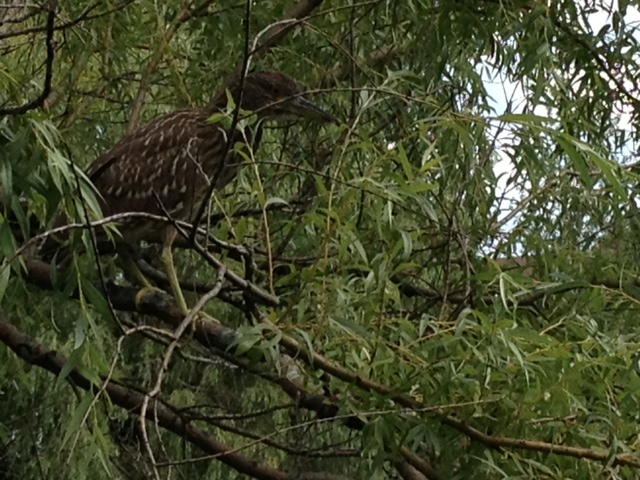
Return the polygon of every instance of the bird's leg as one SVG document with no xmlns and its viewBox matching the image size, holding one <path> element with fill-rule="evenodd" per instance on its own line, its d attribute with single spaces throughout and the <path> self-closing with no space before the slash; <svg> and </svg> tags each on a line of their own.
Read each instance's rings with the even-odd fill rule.
<svg viewBox="0 0 640 480">
<path fill-rule="evenodd" d="M 116 248 L 120 265 L 125 273 L 130 275 L 142 286 L 148 288 L 156 288 L 144 275 L 140 270 L 137 264 L 131 255 L 126 245 L 117 244 Z"/>
<path fill-rule="evenodd" d="M 137 310 L 141 311 L 141 303 L 147 294 L 153 291 L 162 291 L 151 283 L 144 275 L 131 255 L 129 249 L 126 245 L 116 244 L 116 248 L 118 255 L 118 261 L 126 276 L 130 275 L 135 279 L 142 288 L 139 290 L 135 297 L 135 303 Z"/>
<path fill-rule="evenodd" d="M 185 315 L 189 314 L 189 309 L 183 295 L 176 272 L 171 248 L 177 234 L 176 229 L 172 226 L 167 226 L 163 232 L 163 244 L 160 258 L 176 301 Z"/>
</svg>

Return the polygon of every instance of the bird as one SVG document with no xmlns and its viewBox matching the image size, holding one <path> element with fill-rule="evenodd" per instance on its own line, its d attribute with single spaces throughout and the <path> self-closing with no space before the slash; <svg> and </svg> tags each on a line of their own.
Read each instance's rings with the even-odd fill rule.
<svg viewBox="0 0 640 480">
<path fill-rule="evenodd" d="M 338 124 L 337 118 L 302 96 L 305 90 L 298 81 L 285 74 L 274 71 L 251 71 L 242 79 L 237 76 L 227 83 L 206 106 L 182 109 L 162 115 L 124 137 L 110 149 L 98 157 L 86 170 L 86 175 L 93 185 L 104 217 L 127 212 L 141 212 L 156 215 L 168 215 L 174 220 L 192 223 L 210 191 L 222 189 L 235 178 L 244 158 L 233 148 L 237 141 L 248 143 L 255 153 L 260 143 L 263 123 L 270 120 L 290 120 L 309 119 L 324 123 Z M 160 225 L 147 219 L 133 217 L 120 224 L 119 229 L 121 236 L 115 243 L 121 246 L 151 239 L 163 241 L 160 258 L 175 298 L 184 313 L 188 313 L 188 308 L 178 283 L 171 250 L 177 231 L 171 224 Z M 240 110 L 256 113 L 257 121 L 252 131 L 243 133 L 211 120 L 227 112 L 229 96 Z M 141 282 L 146 281 L 133 262 L 128 261 L 129 267 L 134 267 L 134 273 Z M 42 251 L 53 250 L 45 247 Z"/>
</svg>

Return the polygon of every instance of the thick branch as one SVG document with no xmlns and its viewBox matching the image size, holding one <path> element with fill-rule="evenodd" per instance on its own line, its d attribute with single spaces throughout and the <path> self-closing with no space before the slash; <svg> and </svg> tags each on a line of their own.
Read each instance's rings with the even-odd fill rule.
<svg viewBox="0 0 640 480">
<path fill-rule="evenodd" d="M 264 40 L 250 53 L 254 61 L 259 58 L 264 56 L 286 36 L 291 30 L 297 26 L 300 22 L 295 20 L 301 20 L 307 17 L 324 2 L 322 0 L 304 0 L 298 2 L 292 9 L 287 12 L 281 20 L 273 23 L 263 34 Z M 241 60 L 236 66 L 230 77 L 232 78 L 241 72 L 243 61 Z"/>
<path fill-rule="evenodd" d="M 559 445 L 533 440 L 488 435 L 458 419 L 436 410 L 406 394 L 400 392 L 396 389 L 373 381 L 343 367 L 314 352 L 310 352 L 293 338 L 282 335 L 280 344 L 292 357 L 306 362 L 313 368 L 318 368 L 343 381 L 354 385 L 366 391 L 375 392 L 386 396 L 399 406 L 416 411 L 428 411 L 436 414 L 441 422 L 485 446 L 496 448 L 500 447 L 542 452 L 594 460 L 604 462 L 610 460 L 610 455 L 606 450 L 598 451 L 593 449 Z M 179 324 L 183 317 L 174 300 L 163 292 L 152 291 L 138 298 L 136 303 L 137 288 L 110 287 L 109 298 L 116 309 L 127 311 L 137 311 L 157 317 L 173 325 Z M 296 399 L 301 407 L 315 411 L 321 417 L 332 417 L 338 415 L 338 406 L 327 404 L 325 397 L 309 394 L 297 383 L 277 375 L 262 371 L 258 372 L 253 371 L 260 376 L 279 385 L 292 398 Z M 195 326 L 194 338 L 206 347 L 219 349 L 218 354 L 222 354 L 235 344 L 236 332 L 216 323 L 198 321 Z M 48 266 L 39 262 L 29 262 L 29 281 L 47 287 L 48 279 Z M 613 464 L 640 467 L 640 462 L 625 454 L 617 454 L 613 460 Z M 250 371 L 251 364 L 244 358 L 229 355 L 226 359 Z M 413 467 L 418 468 L 411 459 L 404 457 Z M 347 424 L 351 428 L 358 428 L 357 424 Z M 354 422 L 361 422 L 357 417 L 352 417 Z M 267 323 L 266 316 L 261 319 Z"/>
<path fill-rule="evenodd" d="M 271 373 L 254 365 L 250 359 L 251 355 L 237 356 L 227 353 L 233 346 L 238 338 L 236 331 L 227 327 L 209 321 L 197 320 L 194 324 L 194 331 L 193 335 L 196 341 L 209 349 L 214 349 L 216 354 L 222 356 L 228 361 L 267 380 L 280 386 L 300 407 L 314 412 L 321 418 L 331 418 L 338 415 L 338 407 L 330 403 L 326 397 L 307 392 L 301 384 L 282 375 Z M 173 298 L 163 292 L 144 290 L 144 294 L 137 288 L 109 285 L 108 297 L 115 309 L 120 311 L 137 312 L 153 316 L 175 327 L 179 326 L 184 317 L 180 309 Z M 49 275 L 49 265 L 43 262 L 33 260 L 27 262 L 27 281 L 44 289 L 53 289 Z M 347 427 L 359 430 L 363 425 L 361 420 L 354 416 L 344 419 Z"/>
<path fill-rule="evenodd" d="M 241 455 L 234 449 L 212 438 L 208 433 L 185 420 L 175 413 L 178 409 L 164 402 L 154 400 L 146 414 L 147 419 L 157 421 L 159 425 L 195 445 L 237 471 L 258 479 L 289 480 L 300 478 L 315 478 L 329 480 L 344 480 L 344 477 L 321 473 L 310 473 L 299 475 L 293 475 L 257 462 Z M 67 362 L 65 357 L 31 340 L 0 316 L 0 340 L 4 343 L 21 358 L 32 365 L 36 365 L 56 375 L 61 373 Z M 145 398 L 145 394 L 111 380 L 106 382 L 105 392 L 112 402 L 130 412 L 140 413 Z M 71 384 L 88 391 L 95 391 L 100 387 L 73 369 L 67 378 Z"/>
</svg>

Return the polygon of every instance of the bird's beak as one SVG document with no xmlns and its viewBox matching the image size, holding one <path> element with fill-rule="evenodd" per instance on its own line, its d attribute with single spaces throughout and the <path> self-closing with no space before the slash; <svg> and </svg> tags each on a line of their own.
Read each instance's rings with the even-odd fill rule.
<svg viewBox="0 0 640 480">
<path fill-rule="evenodd" d="M 302 97 L 295 97 L 290 104 L 290 108 L 295 115 L 305 118 L 319 120 L 328 123 L 339 124 L 340 122 L 330 114 L 313 103 Z"/>
</svg>

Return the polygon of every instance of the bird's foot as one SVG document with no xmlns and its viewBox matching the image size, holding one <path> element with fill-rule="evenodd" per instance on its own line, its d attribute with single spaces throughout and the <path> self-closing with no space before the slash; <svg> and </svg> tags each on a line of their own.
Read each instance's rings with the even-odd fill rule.
<svg viewBox="0 0 640 480">
<path fill-rule="evenodd" d="M 181 302 L 165 291 L 155 287 L 143 287 L 135 294 L 135 302 L 136 310 L 141 312 L 150 309 L 155 310 L 159 309 L 163 310 L 168 309 L 175 308 L 176 304 L 186 318 L 191 312 L 185 302 L 181 306 Z M 217 324 L 221 323 L 216 319 L 203 311 L 199 311 L 193 316 L 192 323 L 192 329 L 197 321 L 209 321 Z"/>
<path fill-rule="evenodd" d="M 186 303 L 183 298 L 176 298 L 166 291 L 154 286 L 142 286 L 135 295 L 135 306 L 138 311 L 143 311 L 144 309 L 149 307 L 162 310 L 169 309 L 169 310 L 173 309 L 177 306 L 183 316 L 189 315 L 190 311 Z"/>
<path fill-rule="evenodd" d="M 154 301 L 152 297 L 154 295 L 160 295 L 164 299 L 168 294 L 164 291 L 156 287 L 150 286 L 144 286 L 136 293 L 135 298 L 135 302 L 136 310 L 141 311 L 144 305 Z"/>
</svg>

